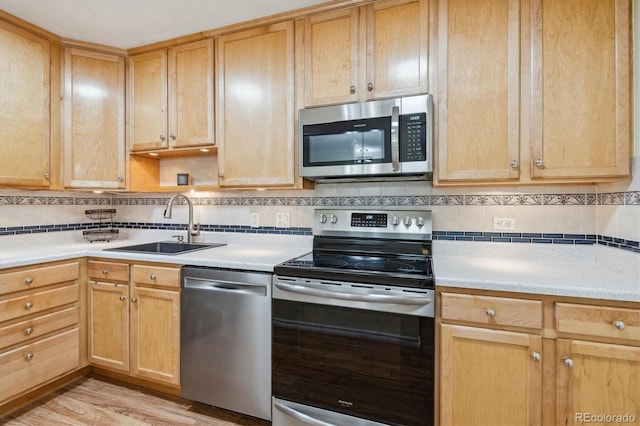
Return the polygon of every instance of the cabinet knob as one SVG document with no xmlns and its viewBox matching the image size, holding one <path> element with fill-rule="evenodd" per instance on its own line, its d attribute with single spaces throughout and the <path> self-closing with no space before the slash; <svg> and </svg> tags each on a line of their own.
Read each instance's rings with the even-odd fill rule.
<svg viewBox="0 0 640 426">
<path fill-rule="evenodd" d="M 350 85 L 350 92 L 351 94 L 355 94 L 356 92 L 356 88 L 353 84 L 351 87 Z"/>
<path fill-rule="evenodd" d="M 27 277 L 26 279 L 25 277 L 24 283 L 25 281 L 25 285 L 29 285 L 32 284 L 33 280 L 31 277 Z"/>
<path fill-rule="evenodd" d="M 32 302 L 29 302 L 25 303 L 25 308 L 26 310 L 30 310 L 32 308 L 33 304 Z"/>
<path fill-rule="evenodd" d="M 617 320 L 613 322 L 613 326 L 614 325 L 616 329 L 621 330 L 621 331 L 625 329 L 626 326 L 624 322 L 619 320 Z"/>
<path fill-rule="evenodd" d="M 517 160 L 512 160 L 511 162 L 511 166 L 513 169 L 517 169 L 519 166 L 519 161 Z"/>
<path fill-rule="evenodd" d="M 543 159 L 539 158 L 535 160 L 535 166 L 539 168 L 543 168 L 544 166 L 544 164 Z"/>
<path fill-rule="evenodd" d="M 165 141 L 166 139 L 165 135 L 161 134 L 160 133 L 159 138 L 161 141 Z"/>
<path fill-rule="evenodd" d="M 150 274 L 150 279 L 155 281 L 157 279 L 157 275 L 155 274 Z"/>
<path fill-rule="evenodd" d="M 372 90 L 373 92 L 374 87 L 373 83 L 368 83 L 367 88 L 367 90 L 371 92 Z"/>
<path fill-rule="evenodd" d="M 126 299 L 126 297 L 121 295 L 120 297 L 119 295 L 119 300 L 121 301 L 125 301 Z"/>
<path fill-rule="evenodd" d="M 564 365 L 569 368 L 572 368 L 574 363 L 572 359 L 567 357 L 563 357 L 565 358 L 562 358 Z"/>
<path fill-rule="evenodd" d="M 176 136 L 174 133 L 170 133 L 170 138 L 175 141 L 177 137 Z"/>
<path fill-rule="evenodd" d="M 32 334 L 34 330 L 33 329 L 32 327 L 29 327 L 24 330 L 25 335 L 27 335 L 28 336 Z"/>
<path fill-rule="evenodd" d="M 117 176 L 117 179 L 120 183 L 123 179 L 122 176 Z"/>
<path fill-rule="evenodd" d="M 495 310 L 491 308 L 487 308 L 485 312 L 488 317 L 494 317 L 495 315 Z"/>
<path fill-rule="evenodd" d="M 531 353 L 532 359 L 535 361 L 540 361 L 541 359 L 542 358 L 540 353 L 534 351 L 532 352 Z"/>
<path fill-rule="evenodd" d="M 132 297 L 131 300 L 132 303 L 136 303 L 138 299 L 136 297 Z"/>
<path fill-rule="evenodd" d="M 25 355 L 24 357 L 26 361 L 30 361 L 33 357 L 33 354 L 30 352 L 26 354 Z"/>
<path fill-rule="evenodd" d="M 224 174 L 220 172 L 218 174 L 219 179 L 220 178 L 224 178 Z"/>
<path fill-rule="evenodd" d="M 49 172 L 45 172 L 44 174 L 44 178 L 47 179 L 51 178 L 50 177 L 50 173 Z"/>
<path fill-rule="evenodd" d="M 108 275 L 109 271 L 108 269 L 104 269 L 101 271 L 103 275 Z"/>
</svg>

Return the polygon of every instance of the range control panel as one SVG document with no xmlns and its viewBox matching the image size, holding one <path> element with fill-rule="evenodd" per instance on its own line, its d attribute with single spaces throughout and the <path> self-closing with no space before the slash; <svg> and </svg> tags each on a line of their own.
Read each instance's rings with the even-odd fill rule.
<svg viewBox="0 0 640 426">
<path fill-rule="evenodd" d="M 399 234 L 408 235 L 413 234 L 431 237 L 432 227 L 431 211 L 423 210 L 376 210 L 332 209 L 316 209 L 314 213 L 314 235 L 347 233 L 374 233 L 379 235 L 386 234 Z"/>
</svg>

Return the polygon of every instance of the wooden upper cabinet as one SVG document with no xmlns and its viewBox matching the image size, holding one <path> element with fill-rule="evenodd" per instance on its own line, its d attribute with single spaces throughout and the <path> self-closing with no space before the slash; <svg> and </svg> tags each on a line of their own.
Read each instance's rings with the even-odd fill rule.
<svg viewBox="0 0 640 426">
<path fill-rule="evenodd" d="M 428 6 L 425 0 L 389 0 L 376 2 L 362 7 L 338 10 L 309 16 L 303 20 L 303 41 L 299 44 L 304 51 L 303 78 L 305 106 L 311 106 L 362 101 L 380 98 L 425 93 L 428 88 L 427 76 L 428 34 Z"/>
<path fill-rule="evenodd" d="M 64 48 L 64 92 L 63 105 L 64 181 L 65 187 L 80 188 L 103 188 L 124 189 L 125 185 L 125 57 L 110 55 L 72 48 Z"/>
<path fill-rule="evenodd" d="M 178 46 L 170 49 L 151 52 L 130 57 L 129 68 L 129 131 L 130 147 L 132 151 L 137 151 L 207 145 L 214 145 L 213 40 L 205 40 Z"/>
<path fill-rule="evenodd" d="M 449 182 L 473 180 L 500 181 L 519 179 L 520 142 L 520 0 L 439 0 L 438 5 L 438 70 L 436 176 L 437 182 Z"/>
<path fill-rule="evenodd" d="M 0 142 L 0 185 L 39 187 L 45 188 L 50 186 L 51 137 L 50 132 L 50 47 L 49 41 L 0 20 Z"/>
<path fill-rule="evenodd" d="M 216 100 L 218 153 L 219 185 L 226 187 L 292 187 L 296 182 L 295 175 L 294 100 L 294 24 L 290 21 L 221 36 L 217 41 L 217 95 Z"/>
<path fill-rule="evenodd" d="M 630 173 L 631 116 L 631 81 L 630 0 L 532 0 L 531 18 L 532 70 L 532 178 L 575 178 L 624 177 Z"/>
</svg>

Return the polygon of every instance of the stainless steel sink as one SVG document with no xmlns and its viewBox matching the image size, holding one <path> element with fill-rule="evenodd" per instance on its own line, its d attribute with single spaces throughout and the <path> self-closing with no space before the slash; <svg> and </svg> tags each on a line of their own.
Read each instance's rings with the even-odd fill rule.
<svg viewBox="0 0 640 426">
<path fill-rule="evenodd" d="M 117 251 L 153 254 L 175 255 L 200 250 L 227 245 L 223 243 L 189 243 L 165 241 L 166 242 L 155 242 L 105 249 L 105 251 Z"/>
</svg>

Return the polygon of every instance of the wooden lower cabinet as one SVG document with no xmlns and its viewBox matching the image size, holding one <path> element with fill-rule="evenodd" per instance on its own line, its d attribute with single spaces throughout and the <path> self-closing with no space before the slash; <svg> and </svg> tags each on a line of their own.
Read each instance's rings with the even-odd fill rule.
<svg viewBox="0 0 640 426">
<path fill-rule="evenodd" d="M 633 424 L 640 419 L 640 347 L 636 347 L 559 338 L 557 346 L 557 424 L 569 425 L 589 423 L 608 424 Z"/>
<path fill-rule="evenodd" d="M 440 420 L 442 425 L 522 425 L 541 424 L 542 391 L 542 365 L 541 361 L 542 337 L 531 334 L 445 324 L 440 325 L 440 373 Z"/>
<path fill-rule="evenodd" d="M 131 265 L 114 262 L 90 260 L 89 265 L 89 298 L 88 354 L 89 362 L 93 365 L 110 369 L 153 382 L 175 386 L 179 386 L 179 350 L 180 304 L 179 281 L 179 268 L 153 265 Z M 102 280 L 91 281 L 92 276 L 113 276 L 112 281 Z M 128 284 L 122 284 L 123 279 L 128 281 L 130 275 L 131 279 Z"/>
<path fill-rule="evenodd" d="M 134 375 L 152 380 L 170 384 L 179 385 L 179 335 L 180 305 L 179 292 L 165 290 L 145 288 L 134 288 L 132 292 L 130 315 L 131 313 L 131 371 Z"/>
<path fill-rule="evenodd" d="M 439 425 L 522 425 L 637 424 L 640 418 L 640 303 L 635 303 L 540 295 L 530 295 L 466 289 L 440 288 L 438 292 L 439 356 Z"/>
<path fill-rule="evenodd" d="M 97 282 L 90 282 L 88 286 L 88 359 L 91 364 L 102 366 L 129 372 L 129 286 L 117 283 Z"/>
</svg>

